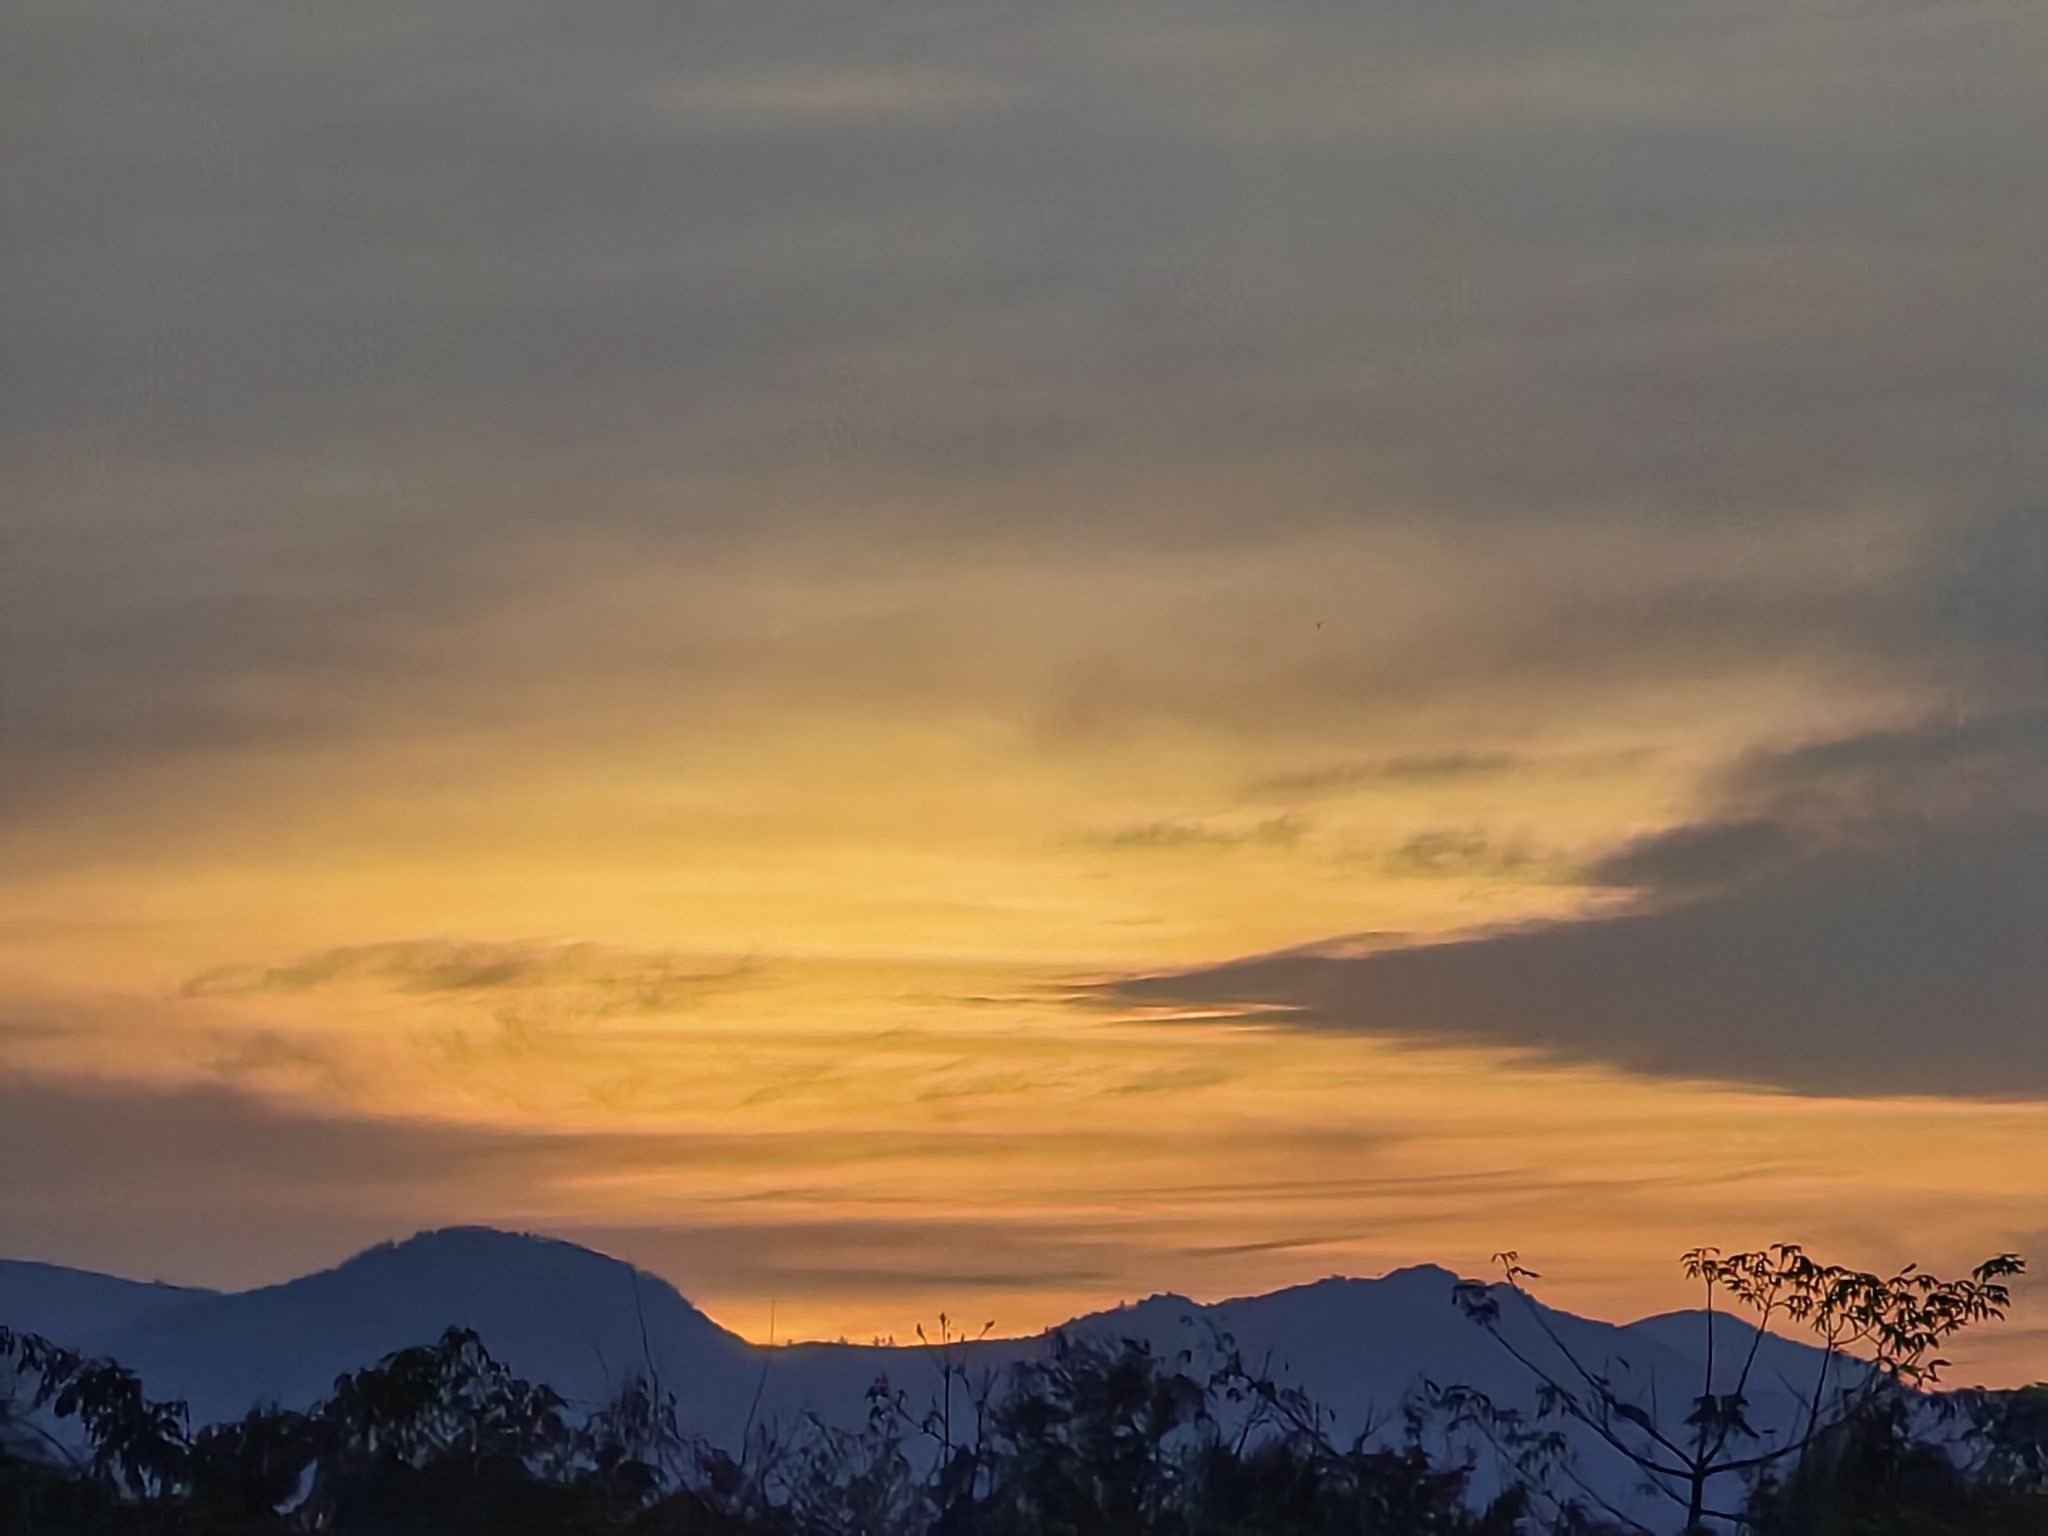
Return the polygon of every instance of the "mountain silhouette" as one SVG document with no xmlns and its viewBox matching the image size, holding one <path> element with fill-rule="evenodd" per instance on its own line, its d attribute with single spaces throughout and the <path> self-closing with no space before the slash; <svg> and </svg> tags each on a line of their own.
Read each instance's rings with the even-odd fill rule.
<svg viewBox="0 0 2048 1536">
<path fill-rule="evenodd" d="M 232 1419 L 255 1405 L 306 1406 L 328 1393 L 336 1377 L 457 1325 L 472 1328 L 519 1376 L 549 1384 L 575 1407 L 596 1408 L 635 1376 L 653 1375 L 676 1399 L 684 1428 L 736 1449 L 749 1423 L 792 1422 L 801 1414 L 849 1429 L 862 1421 L 878 1377 L 920 1402 L 940 1383 L 941 1352 L 936 1347 L 821 1343 L 759 1347 L 720 1327 L 662 1279 L 570 1242 L 480 1228 L 454 1228 L 377 1246 L 335 1267 L 282 1284 L 233 1294 L 183 1290 L 40 1264 L 0 1263 L 0 1324 L 46 1333 L 84 1352 L 113 1357 L 140 1374 L 152 1395 L 187 1400 L 195 1423 Z M 1055 1334 L 1141 1340 L 1163 1359 L 1195 1375 L 1215 1367 L 1233 1347 L 1252 1369 L 1304 1390 L 1331 1412 L 1336 1438 L 1398 1436 L 1402 1402 L 1431 1384 L 1475 1387 L 1501 1404 L 1536 1408 L 1529 1374 L 1454 1304 L 1455 1273 L 1421 1265 L 1369 1279 L 1335 1277 L 1266 1294 L 1204 1304 L 1167 1293 L 1081 1317 L 1041 1335 L 964 1342 L 946 1354 L 976 1380 L 1047 1352 Z M 1623 1326 L 1530 1305 L 1500 1289 L 1503 1335 L 1563 1380 L 1570 1370 L 1559 1344 L 1641 1403 L 1688 1401 L 1701 1390 L 1707 1319 L 1701 1312 L 1670 1313 Z M 1816 1349 L 1766 1334 L 1750 1384 L 1751 1422 L 1766 1439 L 1790 1432 L 1821 1357 Z M 1636 1473 L 1589 1434 L 1572 1430 L 1585 1473 L 1620 1507 L 1660 1508 L 1636 1487 Z M 1715 1314 L 1715 1391 L 1729 1392 L 1756 1332 L 1737 1317 Z M 1482 1460 L 1474 1491 L 1489 1494 L 1493 1481 Z"/>
</svg>

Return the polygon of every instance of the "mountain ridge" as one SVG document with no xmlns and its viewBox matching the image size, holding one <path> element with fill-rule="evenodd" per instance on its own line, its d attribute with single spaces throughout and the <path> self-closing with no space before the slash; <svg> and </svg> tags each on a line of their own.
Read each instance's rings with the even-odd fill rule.
<svg viewBox="0 0 2048 1536">
<path fill-rule="evenodd" d="M 1198 1377 L 1237 1357 L 1255 1372 L 1301 1389 L 1328 1410 L 1332 1435 L 1392 1439 L 1405 1403 L 1436 1385 L 1463 1385 L 1533 1414 L 1537 1385 L 1492 1336 L 1454 1306 L 1460 1278 L 1440 1265 L 1411 1265 L 1377 1277 L 1335 1277 L 1207 1304 L 1167 1291 L 1024 1337 L 913 1343 L 755 1345 L 719 1326 L 661 1277 L 565 1240 L 465 1226 L 437 1229 L 371 1247 L 326 1270 L 243 1292 L 174 1293 L 92 1335 L 57 1340 L 136 1370 L 152 1396 L 187 1400 L 195 1424 L 233 1418 L 258 1405 L 304 1407 L 329 1393 L 337 1376 L 463 1325 L 521 1377 L 550 1385 L 575 1409 L 595 1409 L 637 1376 L 651 1376 L 676 1397 L 679 1424 L 713 1444 L 736 1449 L 753 1424 L 812 1422 L 849 1429 L 864 1424 L 878 1377 L 918 1399 L 949 1362 L 977 1380 L 1001 1381 L 1014 1366 L 1048 1355 L 1058 1337 L 1133 1340 Z M 1501 1334 L 1560 1379 L 1570 1379 L 1564 1348 L 1642 1403 L 1688 1401 L 1701 1390 L 1705 1359 L 1700 1314 L 1666 1313 L 1625 1325 L 1578 1317 L 1498 1288 Z M 1767 1436 L 1795 1425 L 1820 1352 L 1716 1313 L 1716 1339 L 1758 1340 L 1751 1421 Z M 1592 1476 L 1624 1508 L 1639 1495 L 1639 1475 L 1589 1434 L 1567 1425 Z M 1747 1347 L 1717 1349 L 1713 1390 L 1730 1391 Z M 72 1270 L 82 1288 L 134 1299 L 118 1278 Z M 27 1271 L 0 1265 L 0 1324 L 19 1326 L 7 1280 Z M 59 1280 L 56 1266 L 41 1266 L 33 1277 L 44 1299 Z M 1484 1496 L 1492 1474 L 1481 1464 L 1474 1487 Z"/>
<path fill-rule="evenodd" d="M 223 1294 L 206 1288 L 173 1285 L 157 1280 L 144 1281 L 38 1260 L 0 1258 L 0 1324 L 61 1340 L 71 1333 L 100 1333 L 143 1316 L 175 1308 L 188 1301 Z"/>
<path fill-rule="evenodd" d="M 595 1257 L 634 1271 L 650 1283 L 668 1290 L 734 1341 L 750 1342 L 701 1311 L 670 1281 L 629 1261 L 574 1241 L 541 1233 L 467 1223 L 419 1230 L 407 1237 L 381 1240 L 327 1265 L 287 1279 L 236 1289 L 144 1281 L 106 1271 L 48 1261 L 0 1258 L 0 1322 L 16 1327 L 18 1289 L 9 1274 L 34 1270 L 60 1284 L 118 1287 L 163 1294 L 163 1310 L 180 1303 L 243 1300 L 332 1276 L 359 1275 L 390 1259 L 459 1243 L 475 1251 L 560 1250 Z M 1425 1262 L 1395 1267 L 1379 1275 L 1332 1274 L 1266 1291 L 1224 1295 L 1207 1302 L 1171 1289 L 1115 1302 L 1030 1332 L 992 1332 L 983 1343 L 1019 1342 L 1156 1309 L 1209 1310 L 1308 1294 L 1323 1288 L 1364 1284 L 1379 1285 L 1422 1278 L 1449 1284 L 1467 1279 L 1442 1265 Z M 869 1348 L 823 1338 L 790 1339 L 756 1348 L 790 1348 L 817 1345 Z M 24 1330 L 62 1337 L 48 1328 L 26 1326 Z M 911 1350 L 921 1347 L 913 1342 L 883 1346 Z"/>
</svg>

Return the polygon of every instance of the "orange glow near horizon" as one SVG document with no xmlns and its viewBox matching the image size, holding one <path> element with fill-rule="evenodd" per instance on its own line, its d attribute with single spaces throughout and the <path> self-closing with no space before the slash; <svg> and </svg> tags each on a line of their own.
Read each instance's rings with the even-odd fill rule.
<svg viewBox="0 0 2048 1536">
<path fill-rule="evenodd" d="M 1476 1273 L 1516 1249 L 1559 1305 L 1614 1319 L 1692 1305 L 1679 1254 L 1793 1241 L 1834 1263 L 1952 1273 L 2009 1250 L 2034 1261 L 2009 1321 L 1956 1340 L 1957 1381 L 2048 1378 L 2048 307 L 2048 5 L 2032 4 L 854 6 L 232 6 L 32 0 L 0 12 L 9 135 L 0 448 L 0 1255 L 226 1287 L 281 1281 L 422 1228 L 483 1223 L 556 1235 L 638 1261 L 747 1336 L 905 1337 L 941 1312 L 1015 1333 L 1159 1290 L 1211 1299 L 1424 1262 Z"/>
<path fill-rule="evenodd" d="M 885 700 L 829 672 L 832 626 L 817 614 L 764 626 L 755 697 L 679 676 L 522 725 L 462 694 L 463 647 L 510 644 L 488 614 L 444 654 L 446 709 L 428 682 L 318 748 L 216 762 L 146 799 L 36 826 L 0 913 L 0 964 L 26 1029 L 7 1042 L 9 1067 L 32 1081 L 165 1096 L 225 1089 L 264 1112 L 429 1138 L 421 1160 L 318 1195 L 348 1219 L 279 1249 L 148 1246 L 166 1199 L 285 1200 L 252 1169 L 248 1191 L 101 1190 L 137 1243 L 92 1242 L 29 1202 L 47 1256 L 229 1285 L 272 1279 L 412 1227 L 476 1220 L 574 1236 L 653 1268 L 739 1333 L 793 1337 L 901 1335 L 943 1310 L 1021 1332 L 1162 1288 L 1209 1298 L 1427 1261 L 1478 1272 L 1501 1247 L 1537 1258 L 1558 1303 L 1613 1317 L 1691 1304 L 1673 1260 L 1687 1246 L 1795 1240 L 1850 1262 L 1957 1267 L 2025 1241 L 2046 1185 L 2048 1105 L 1809 1097 L 1289 1026 L 1283 1013 L 1139 1007 L 1077 984 L 1362 932 L 1394 945 L 1602 908 L 1577 872 L 1597 853 L 1687 814 L 1702 774 L 1752 745 L 1886 709 L 1808 662 L 1637 703 L 1612 692 L 1590 730 L 1552 731 L 1568 704 L 1471 697 L 1347 723 L 1237 690 L 1199 579 L 1120 644 L 1192 650 L 1163 690 L 1214 664 L 1219 705 L 1247 718 L 1224 732 L 1163 718 L 1107 731 L 1079 716 L 1091 682 L 1015 644 L 1013 625 L 1055 601 L 1043 570 L 920 610 L 909 578 L 839 602 L 909 616 Z M 572 671 L 599 649 L 658 656 L 679 611 L 643 571 L 619 578 L 603 636 L 554 627 Z M 1025 667 L 1002 697 L 903 670 L 950 624 L 980 673 Z M 2006 1382 L 2048 1369 L 2026 1315 L 1960 1365 Z M 1133 623 L 1094 573 L 1075 573 L 1061 596 L 1077 627 Z M 1341 545 L 1287 569 L 1336 569 L 1369 590 L 1374 561 Z M 554 698 L 548 633 L 537 634 L 524 687 Z M 1283 599 L 1254 571 L 1236 586 L 1263 625 Z M 1295 642 L 1389 619 L 1366 602 Z M 645 718 L 667 696 L 683 718 Z"/>
</svg>

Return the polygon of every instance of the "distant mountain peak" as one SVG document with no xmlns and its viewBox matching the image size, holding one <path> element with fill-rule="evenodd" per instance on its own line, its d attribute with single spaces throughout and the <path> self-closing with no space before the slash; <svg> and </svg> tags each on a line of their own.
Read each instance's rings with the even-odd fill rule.
<svg viewBox="0 0 2048 1536">
<path fill-rule="evenodd" d="M 1418 1282 L 1458 1284 L 1466 1278 L 1456 1272 L 1442 1266 L 1430 1263 L 1422 1263 L 1393 1269 L 1378 1278 L 1383 1282 Z"/>
<path fill-rule="evenodd" d="M 562 1238 L 474 1225 L 423 1230 L 407 1238 L 373 1245 L 329 1270 L 288 1283 L 285 1289 L 312 1285 L 358 1291 L 365 1300 L 392 1294 L 442 1297 L 452 1304 L 462 1298 L 544 1312 L 555 1305 L 596 1301 L 631 1313 L 636 1308 L 663 1315 L 675 1324 L 722 1334 L 726 1333 L 667 1280 L 625 1260 Z"/>
<path fill-rule="evenodd" d="M 410 1237 L 379 1242 L 343 1261 L 336 1269 L 383 1262 L 389 1259 L 503 1259 L 514 1256 L 549 1255 L 578 1262 L 593 1260 L 629 1268 L 625 1261 L 559 1238 L 481 1225 L 458 1225 L 417 1231 Z"/>
<path fill-rule="evenodd" d="M 1463 1283 L 1464 1277 L 1447 1268 L 1429 1262 L 1395 1268 L 1376 1276 L 1358 1276 L 1335 1274 L 1289 1289 L 1297 1291 L 1325 1288 L 1344 1290 L 1360 1287 L 1407 1289 L 1443 1289 Z"/>
<path fill-rule="evenodd" d="M 1376 1276 L 1329 1275 L 1319 1279 L 1256 1294 L 1234 1298 L 1218 1305 L 1237 1306 L 1260 1303 L 1283 1303 L 1289 1300 L 1339 1300 L 1347 1297 L 1380 1294 L 1424 1294 L 1440 1291 L 1448 1293 L 1451 1288 L 1466 1282 L 1457 1273 L 1441 1266 L 1426 1263 L 1397 1268 Z"/>
</svg>

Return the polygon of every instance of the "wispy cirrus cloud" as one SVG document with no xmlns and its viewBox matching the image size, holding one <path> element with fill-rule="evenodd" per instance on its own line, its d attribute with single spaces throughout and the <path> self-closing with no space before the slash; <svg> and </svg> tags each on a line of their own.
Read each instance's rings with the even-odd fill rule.
<svg viewBox="0 0 2048 1536">
<path fill-rule="evenodd" d="M 493 942 L 428 939 L 387 941 L 327 949 L 281 965 L 234 965 L 212 968 L 187 980 L 182 990 L 190 998 L 309 992 L 331 987 L 366 986 L 410 993 L 465 994 L 541 991 L 581 995 L 600 1013 L 659 1013 L 692 1007 L 708 995 L 744 987 L 759 979 L 761 963 L 747 958 L 718 962 L 672 952 L 636 951 L 590 943 Z"/>
<path fill-rule="evenodd" d="M 1102 847 L 1131 850 L 1165 850 L 1198 848 L 1289 847 L 1299 843 L 1310 830 L 1308 819 L 1291 813 L 1250 822 L 1210 819 L 1187 819 L 1152 821 L 1132 824 L 1095 835 L 1090 841 Z"/>
<path fill-rule="evenodd" d="M 1522 838 L 1498 835 L 1482 828 L 1434 828 L 1411 836 L 1384 855 L 1384 868 L 1396 878 L 1449 878 L 1526 876 L 1538 867 L 1539 857 Z"/>
<path fill-rule="evenodd" d="M 1486 780 L 1514 772 L 1528 763 L 1524 754 L 1501 751 L 1468 750 L 1447 752 L 1403 754 L 1376 759 L 1295 770 L 1259 778 L 1245 787 L 1248 797 L 1296 799 L 1340 794 L 1363 788 L 1388 785 L 1438 785 Z"/>
</svg>

